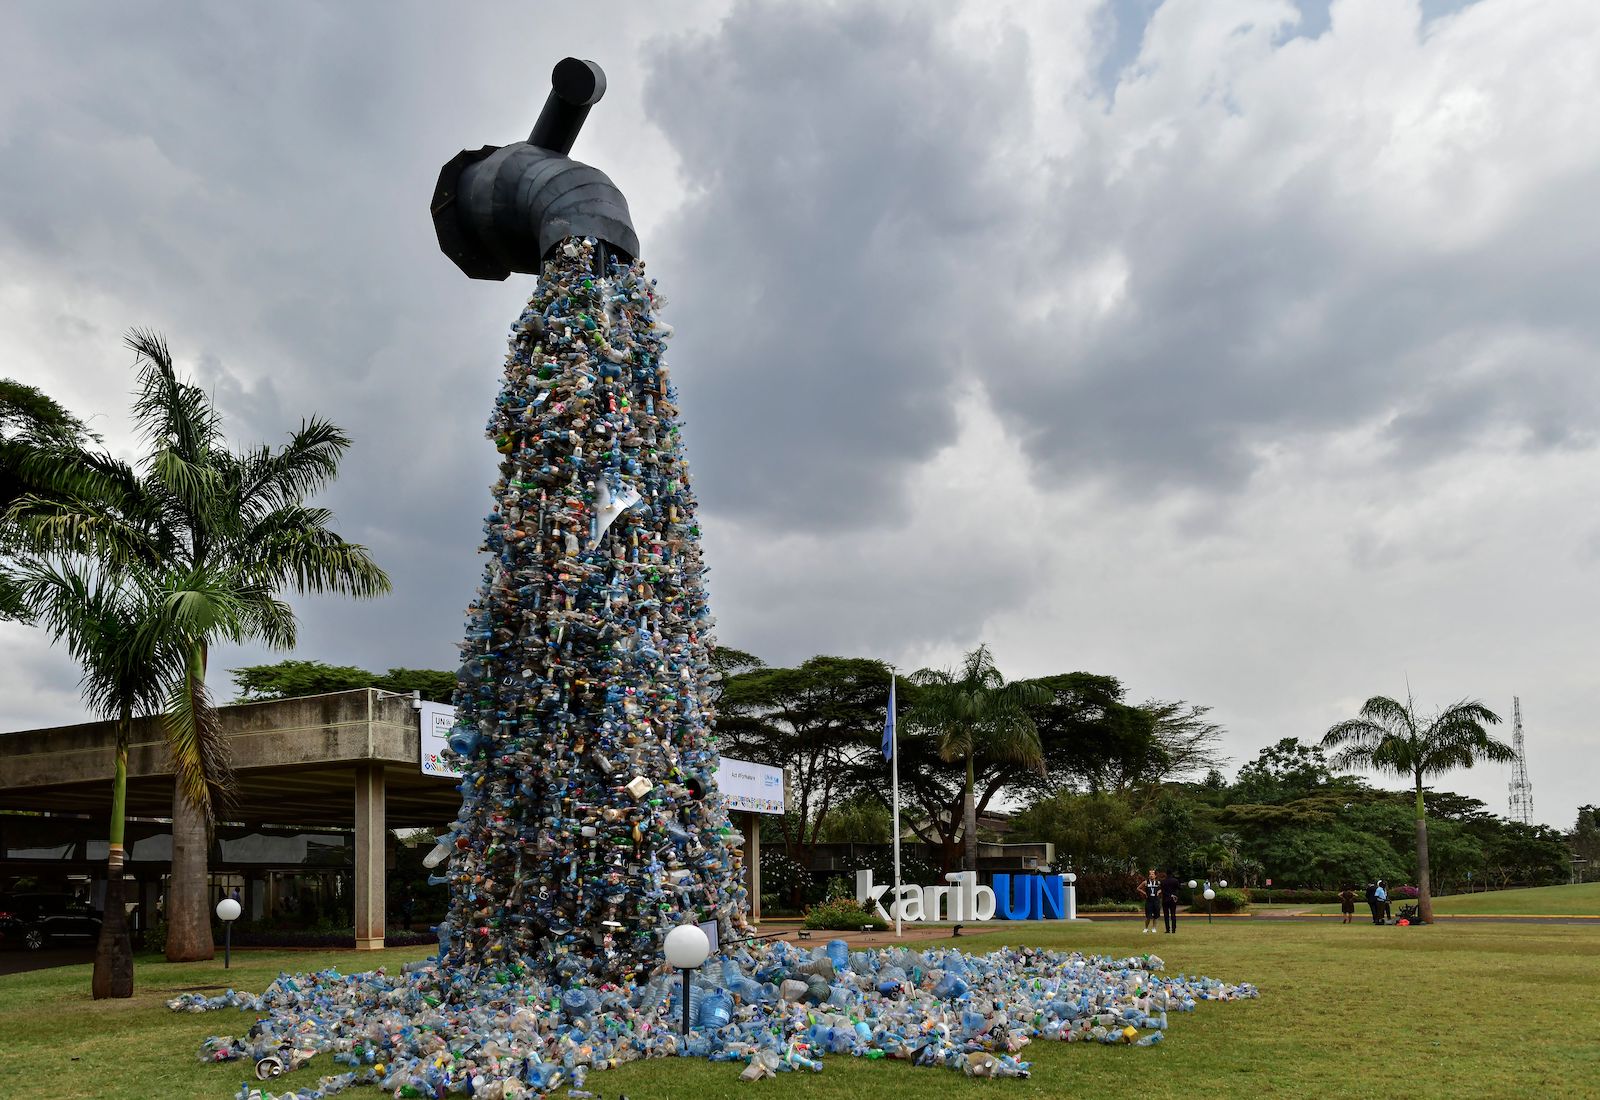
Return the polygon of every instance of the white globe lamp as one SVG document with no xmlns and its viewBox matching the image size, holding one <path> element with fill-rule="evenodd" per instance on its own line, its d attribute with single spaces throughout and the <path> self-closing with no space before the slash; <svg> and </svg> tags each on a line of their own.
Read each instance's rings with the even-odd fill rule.
<svg viewBox="0 0 1600 1100">
<path fill-rule="evenodd" d="M 215 909 L 217 917 L 224 922 L 225 934 L 225 969 L 231 968 L 231 931 L 232 923 L 241 915 L 242 909 L 240 903 L 232 897 L 224 897 L 218 903 Z"/>
<path fill-rule="evenodd" d="M 1212 901 L 1216 895 L 1214 890 L 1209 887 L 1205 889 L 1203 895 L 1206 901 Z"/>
<path fill-rule="evenodd" d="M 1192 890 L 1198 887 L 1198 883 L 1195 879 L 1190 879 L 1187 884 L 1188 888 Z"/>
<path fill-rule="evenodd" d="M 664 948 L 668 963 L 682 972 L 681 1002 L 682 1006 L 682 1035 L 687 1036 L 690 1030 L 691 1016 L 690 977 L 692 971 L 700 967 L 710 955 L 710 941 L 704 930 L 694 924 L 685 924 L 671 929 L 665 939 Z"/>
<path fill-rule="evenodd" d="M 1223 879 L 1219 881 L 1219 888 L 1226 888 L 1228 885 L 1227 880 Z"/>
</svg>

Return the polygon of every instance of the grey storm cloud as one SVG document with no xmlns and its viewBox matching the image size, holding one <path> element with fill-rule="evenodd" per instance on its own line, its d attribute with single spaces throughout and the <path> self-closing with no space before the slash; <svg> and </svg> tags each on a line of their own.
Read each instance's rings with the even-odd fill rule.
<svg viewBox="0 0 1600 1100">
<path fill-rule="evenodd" d="M 781 529 L 802 513 L 809 525 L 844 531 L 903 520 L 905 472 L 952 438 L 952 384 L 980 365 L 967 361 L 969 329 L 982 326 L 965 308 L 970 286 L 1005 274 L 972 269 L 972 260 L 988 237 L 1014 233 L 1016 195 L 998 176 L 999 151 L 1026 105 L 1006 75 L 1027 65 L 1026 39 L 1013 33 L 989 51 L 965 47 L 912 8 L 740 5 L 714 32 L 672 40 L 650 61 L 650 115 L 678 151 L 690 198 L 662 242 L 680 334 L 674 349 L 695 389 L 686 398 L 706 498 Z"/>
<path fill-rule="evenodd" d="M 11 374 L 59 396 L 126 449 L 124 328 L 156 326 L 224 410 L 238 442 L 275 441 L 311 412 L 334 419 L 356 439 L 339 483 L 324 497 L 344 534 L 370 545 L 397 582 L 386 601 L 301 600 L 301 656 L 372 666 L 448 666 L 480 565 L 475 553 L 496 457 L 481 431 L 498 382 L 506 329 L 532 284 L 469 282 L 438 252 L 426 207 L 439 166 L 457 150 L 524 137 L 561 55 L 598 59 L 611 83 L 573 153 L 608 172 L 629 198 L 651 270 L 665 293 L 722 640 L 780 662 L 828 651 L 943 662 L 985 639 L 1018 676 L 1083 666 L 1124 676 L 1135 693 L 1215 702 L 1237 758 L 1286 733 L 1312 734 L 1409 669 L 1447 695 L 1512 690 L 1575 746 L 1590 708 L 1559 654 L 1583 650 L 1597 537 L 1570 502 L 1593 499 L 1597 382 L 1600 146 L 1592 116 L 1600 22 L 1589 0 L 1163 0 L 1071 4 L 974 1 L 616 3 L 587 4 L 35 4 L 9 13 L 0 66 L 0 351 Z M 0 678 L 17 720 L 72 719 L 65 659 L 10 627 L 0 637 L 18 656 Z M 1551 617 L 1537 666 L 1503 658 L 1518 612 L 1501 605 L 1469 626 L 1449 616 L 1452 594 L 1491 590 L 1510 574 Z M 1539 566 L 1487 509 L 1541 530 Z M 244 649 L 218 664 L 271 659 Z"/>
</svg>

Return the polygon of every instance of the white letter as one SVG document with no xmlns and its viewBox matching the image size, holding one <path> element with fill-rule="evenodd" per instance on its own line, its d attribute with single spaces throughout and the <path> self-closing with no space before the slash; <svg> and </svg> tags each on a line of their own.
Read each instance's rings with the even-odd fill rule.
<svg viewBox="0 0 1600 1100">
<path fill-rule="evenodd" d="M 880 899 L 889 889 L 888 885 L 874 886 L 872 869 L 862 869 L 857 872 L 857 903 L 864 905 L 870 902 L 875 908 L 878 915 L 886 921 L 892 919 L 884 909 Z"/>
<path fill-rule="evenodd" d="M 948 895 L 950 888 L 946 886 L 927 886 L 922 889 L 922 902 L 925 920 L 934 921 L 942 920 L 943 899 Z"/>
<path fill-rule="evenodd" d="M 971 905 L 974 921 L 987 921 L 993 919 L 996 904 L 993 890 L 989 887 L 980 885 L 975 888 L 974 895 Z"/>
<path fill-rule="evenodd" d="M 896 904 L 900 918 L 904 921 L 919 921 L 925 919 L 923 889 L 913 885 L 901 885 L 899 895 L 899 900 Z"/>
<path fill-rule="evenodd" d="M 947 873 L 944 878 L 952 884 L 949 902 L 949 919 L 956 921 L 970 921 L 974 919 L 974 896 L 977 889 L 976 872 L 972 871 Z"/>
</svg>

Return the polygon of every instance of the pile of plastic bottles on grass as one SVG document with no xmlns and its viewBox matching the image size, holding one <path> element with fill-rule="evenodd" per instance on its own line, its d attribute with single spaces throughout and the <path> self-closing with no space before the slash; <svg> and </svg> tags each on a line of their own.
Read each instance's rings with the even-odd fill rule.
<svg viewBox="0 0 1600 1100">
<path fill-rule="evenodd" d="M 1146 1046 L 1161 1042 L 1171 1013 L 1192 1011 L 1198 1002 L 1257 997 L 1254 986 L 1162 973 L 1163 961 L 1152 955 L 1116 959 L 1014 947 L 983 955 L 901 948 L 854 951 L 841 939 L 812 949 L 781 942 L 737 947 L 695 971 L 689 995 L 693 1030 L 682 1037 L 681 978 L 665 971 L 638 985 L 558 986 L 534 978 L 466 983 L 428 961 L 409 965 L 400 973 L 282 975 L 260 996 L 231 991 L 216 998 L 187 993 L 167 1003 L 174 1011 L 201 1012 L 233 1007 L 260 1015 L 245 1035 L 208 1038 L 199 1052 L 202 1061 L 251 1061 L 262 1079 L 305 1066 L 324 1052 L 347 1069 L 322 1078 L 316 1087 L 277 1094 L 247 1080 L 238 1091 L 239 1100 L 318 1100 L 355 1085 L 375 1085 L 394 1097 L 470 1096 L 478 1100 L 526 1100 L 553 1095 L 586 1098 L 589 1072 L 648 1057 L 688 1056 L 740 1064 L 742 1078 L 753 1081 L 785 1071 L 821 1071 L 824 1055 L 899 1059 L 985 1078 L 1028 1077 L 1030 1064 L 1018 1055 L 1033 1040 L 1090 1041 Z"/>
</svg>

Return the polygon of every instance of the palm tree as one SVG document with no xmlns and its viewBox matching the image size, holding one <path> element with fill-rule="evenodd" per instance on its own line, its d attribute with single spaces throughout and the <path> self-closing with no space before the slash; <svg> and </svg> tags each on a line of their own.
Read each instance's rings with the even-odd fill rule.
<svg viewBox="0 0 1600 1100">
<path fill-rule="evenodd" d="M 113 562 L 139 563 L 151 572 L 161 593 L 164 627 L 183 660 L 166 709 L 166 730 L 175 769 L 172 876 L 168 899 L 167 959 L 183 961 L 213 957 L 206 870 L 210 830 L 232 784 L 226 748 L 205 683 L 209 648 L 216 642 L 258 641 L 282 650 L 294 646 L 296 621 L 292 609 L 277 596 L 282 589 L 373 597 L 390 591 L 389 579 L 364 547 L 347 541 L 331 529 L 332 513 L 303 503 L 306 497 L 333 481 L 350 438 L 338 427 L 317 417 L 302 422 L 283 447 L 228 451 L 217 412 L 205 391 L 177 377 L 166 342 L 156 333 L 134 330 L 126 340 L 139 368 L 132 415 L 148 449 L 136 470 L 104 454 L 78 454 L 54 464 L 49 475 L 58 492 L 25 496 L 12 511 L 37 546 Z"/>
<path fill-rule="evenodd" d="M 1044 760 L 1037 728 L 1027 708 L 1047 704 L 1054 696 L 1041 686 L 1025 682 L 1007 683 L 995 664 L 987 645 L 980 645 L 965 656 L 959 672 L 923 669 L 911 677 L 919 687 L 918 700 L 907 717 L 908 724 L 935 733 L 940 758 L 948 762 L 963 761 L 966 769 L 963 787 L 963 867 L 968 870 L 976 870 L 977 848 L 975 789 L 977 762 L 1011 764 L 1042 772 Z"/>
<path fill-rule="evenodd" d="M 1433 922 L 1424 785 L 1426 779 L 1459 768 L 1471 768 L 1477 761 L 1510 762 L 1516 758 L 1513 748 L 1491 737 L 1484 726 L 1497 724 L 1501 719 L 1479 701 L 1461 701 L 1448 706 L 1426 721 L 1418 717 L 1410 694 L 1404 704 L 1383 695 L 1371 698 L 1364 704 L 1358 716 L 1329 728 L 1322 741 L 1323 748 L 1340 748 L 1332 762 L 1339 767 L 1361 767 L 1409 778 L 1414 782 L 1420 922 Z"/>
<path fill-rule="evenodd" d="M 181 667 L 180 655 L 160 625 L 162 597 L 146 572 L 138 568 L 103 569 L 66 560 L 24 558 L 14 566 L 17 591 L 27 619 L 47 630 L 82 665 L 81 685 L 86 703 L 99 717 L 114 722 L 115 748 L 104 915 L 94 961 L 91 991 L 95 999 L 133 996 L 133 961 L 122 896 L 128 743 L 134 716 L 158 710 Z"/>
<path fill-rule="evenodd" d="M 10 379 L 0 378 L 0 514 L 22 496 L 41 489 L 31 472 L 40 451 L 75 448 L 88 439 L 99 440 L 79 419 L 37 388 Z M 9 565 L 12 553 L 18 549 L 9 527 L 0 528 L 0 620 L 25 620 L 29 614 Z"/>
</svg>

